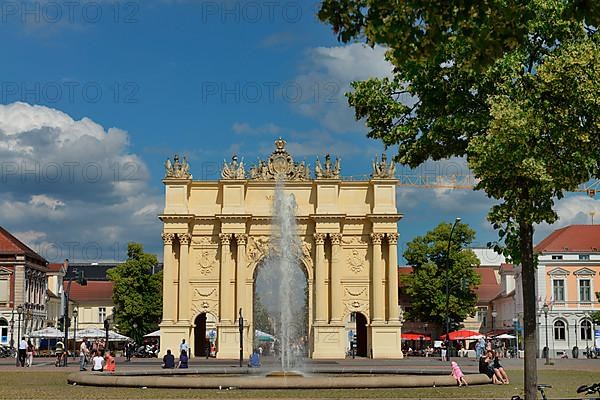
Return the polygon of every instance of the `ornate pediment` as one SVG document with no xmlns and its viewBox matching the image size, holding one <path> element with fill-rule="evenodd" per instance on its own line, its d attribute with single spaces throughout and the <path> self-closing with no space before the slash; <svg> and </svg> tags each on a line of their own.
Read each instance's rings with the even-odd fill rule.
<svg viewBox="0 0 600 400">
<path fill-rule="evenodd" d="M 574 273 L 574 275 L 579 276 L 594 276 L 596 275 L 596 271 L 593 270 L 588 268 L 583 268 L 576 270 Z"/>
<path fill-rule="evenodd" d="M 275 150 L 271 155 L 267 161 L 259 160 L 257 165 L 253 166 L 250 170 L 250 180 L 260 180 L 265 181 L 281 179 L 289 181 L 305 181 L 310 180 L 310 171 L 307 165 L 303 162 L 296 164 L 291 155 L 286 151 L 285 146 L 286 142 L 280 138 L 275 143 Z"/>
<path fill-rule="evenodd" d="M 557 276 L 566 276 L 570 274 L 570 272 L 562 268 L 554 268 L 548 272 L 548 275 Z"/>
</svg>

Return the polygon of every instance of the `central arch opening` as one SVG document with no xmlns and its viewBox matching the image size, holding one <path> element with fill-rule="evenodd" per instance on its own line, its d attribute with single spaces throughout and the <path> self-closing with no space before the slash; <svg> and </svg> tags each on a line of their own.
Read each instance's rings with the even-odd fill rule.
<svg viewBox="0 0 600 400">
<path fill-rule="evenodd" d="M 269 256 L 256 267 L 254 279 L 253 308 L 253 322 L 255 331 L 253 349 L 261 348 L 263 356 L 270 357 L 284 361 L 289 368 L 297 364 L 300 359 L 308 355 L 308 326 L 309 322 L 308 307 L 309 294 L 307 274 L 303 265 L 298 259 L 291 260 L 292 267 L 285 271 L 278 267 L 278 256 Z M 282 290 L 287 297 L 285 302 L 281 301 Z"/>
</svg>

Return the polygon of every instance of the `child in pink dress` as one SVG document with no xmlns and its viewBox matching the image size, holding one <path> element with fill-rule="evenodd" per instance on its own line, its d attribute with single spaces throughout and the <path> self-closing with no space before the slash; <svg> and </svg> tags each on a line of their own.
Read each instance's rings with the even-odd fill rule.
<svg viewBox="0 0 600 400">
<path fill-rule="evenodd" d="M 457 363 L 453 361 L 451 364 L 452 371 L 451 375 L 455 378 L 459 387 L 463 385 L 468 386 L 468 384 L 464 378 L 464 375 Z"/>
</svg>

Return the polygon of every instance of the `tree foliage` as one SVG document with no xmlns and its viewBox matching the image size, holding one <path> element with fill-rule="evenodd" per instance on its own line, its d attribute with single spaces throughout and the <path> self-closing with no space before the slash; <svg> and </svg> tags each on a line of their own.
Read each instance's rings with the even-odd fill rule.
<svg viewBox="0 0 600 400">
<path fill-rule="evenodd" d="M 137 243 L 128 243 L 128 259 L 123 263 L 108 270 L 108 277 L 113 283 L 113 301 L 115 305 L 115 323 L 121 333 L 138 340 L 146 334 L 158 329 L 158 324 L 162 316 L 162 272 L 152 274 L 152 268 L 157 265 L 157 259 L 155 255 L 144 253 L 142 244 Z M 132 328 L 134 323 L 138 324 L 136 329 Z"/>
<path fill-rule="evenodd" d="M 388 49 L 386 56 L 395 68 L 392 79 L 372 79 L 352 84 L 354 91 L 347 96 L 357 119 L 365 119 L 369 137 L 380 139 L 386 146 L 399 145 L 396 161 L 414 167 L 430 159 L 436 160 L 454 156 L 466 156 L 470 167 L 480 180 L 477 187 L 499 202 L 490 212 L 489 217 L 504 244 L 495 247 L 523 266 L 525 369 L 525 392 L 528 399 L 536 396 L 536 314 L 533 236 L 535 223 L 555 221 L 554 201 L 590 178 L 599 175 L 600 133 L 599 113 L 600 51 L 597 32 L 600 21 L 600 2 L 572 0 L 485 0 L 474 2 L 435 0 L 426 2 L 414 0 L 324 0 L 318 17 L 331 25 L 341 41 L 363 40 L 372 45 L 383 45 Z"/>
<path fill-rule="evenodd" d="M 442 223 L 424 235 L 414 238 L 407 246 L 404 256 L 408 263 L 413 269 L 413 273 L 401 277 L 402 289 L 411 299 L 411 308 L 408 315 L 409 319 L 437 322 L 443 326 L 445 322 L 446 288 L 446 273 L 449 287 L 449 319 L 455 327 L 470 315 L 476 312 L 477 296 L 474 289 L 480 284 L 480 278 L 473 268 L 479 265 L 479 261 L 473 251 L 465 248 L 475 239 L 475 232 L 466 224 L 458 223 L 452 235 L 449 263 L 448 262 L 448 242 L 452 225 L 448 223 Z"/>
</svg>

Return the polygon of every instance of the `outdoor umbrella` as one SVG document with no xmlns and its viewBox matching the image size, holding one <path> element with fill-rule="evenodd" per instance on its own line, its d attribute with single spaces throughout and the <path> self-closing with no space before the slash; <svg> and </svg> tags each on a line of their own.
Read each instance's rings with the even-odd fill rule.
<svg viewBox="0 0 600 400">
<path fill-rule="evenodd" d="M 459 330 L 452 332 L 449 333 L 449 340 L 470 340 L 477 339 L 483 336 L 479 332 L 463 329 L 464 330 Z M 445 340 L 447 335 L 443 335 L 439 337 L 443 340 Z"/>
<path fill-rule="evenodd" d="M 431 340 L 431 337 L 427 335 L 421 334 L 419 333 L 407 332 L 401 334 L 401 340 L 417 340 L 417 341 L 422 339 L 425 340 Z"/>
<path fill-rule="evenodd" d="M 160 329 L 143 336 L 145 337 L 143 338 L 151 338 L 160 337 Z"/>
<path fill-rule="evenodd" d="M 64 338 L 64 333 L 61 331 L 53 327 L 47 327 L 41 330 L 31 332 L 28 336 L 31 338 L 40 338 L 53 339 Z"/>
<path fill-rule="evenodd" d="M 276 338 L 272 335 L 265 332 L 259 330 L 255 330 L 255 336 L 259 341 L 268 342 L 274 342 Z"/>
<path fill-rule="evenodd" d="M 501 339 L 515 339 L 516 337 L 516 336 L 508 334 L 505 333 L 497 336 L 494 338 Z"/>
<path fill-rule="evenodd" d="M 94 328 L 89 328 L 77 331 L 77 338 L 106 338 L 106 331 L 102 329 Z M 109 341 L 127 341 L 131 339 L 126 336 L 122 335 L 111 330 L 109 330 L 108 335 Z"/>
</svg>

